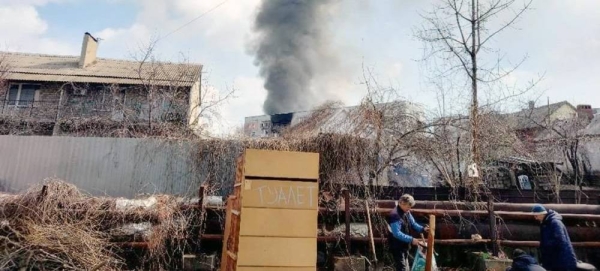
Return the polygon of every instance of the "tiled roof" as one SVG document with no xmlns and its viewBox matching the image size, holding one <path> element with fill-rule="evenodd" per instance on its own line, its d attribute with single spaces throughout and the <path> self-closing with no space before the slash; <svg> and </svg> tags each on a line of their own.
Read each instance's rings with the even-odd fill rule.
<svg viewBox="0 0 600 271">
<path fill-rule="evenodd" d="M 151 63 L 145 63 L 140 69 L 140 62 L 112 59 L 99 58 L 90 65 L 84 68 L 79 68 L 79 56 L 64 56 L 18 53 L 0 52 L 0 57 L 9 69 L 8 80 L 43 81 L 118 84 L 145 84 L 179 86 L 191 86 L 200 79 L 202 65 L 190 64 L 177 64 L 161 62 Z"/>
</svg>

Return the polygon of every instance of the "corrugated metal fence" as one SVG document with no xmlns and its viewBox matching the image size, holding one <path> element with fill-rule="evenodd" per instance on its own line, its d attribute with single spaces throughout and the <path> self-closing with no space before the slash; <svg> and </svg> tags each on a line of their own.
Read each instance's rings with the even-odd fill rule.
<svg viewBox="0 0 600 271">
<path fill-rule="evenodd" d="M 200 185 L 206 178 L 201 172 L 202 163 L 198 163 L 196 158 L 197 144 L 186 142 L 173 142 L 149 139 L 57 137 L 23 136 L 0 136 L 0 191 L 15 192 L 21 191 L 49 177 L 56 177 L 77 185 L 80 189 L 92 194 L 129 197 L 144 193 L 194 194 Z"/>
</svg>

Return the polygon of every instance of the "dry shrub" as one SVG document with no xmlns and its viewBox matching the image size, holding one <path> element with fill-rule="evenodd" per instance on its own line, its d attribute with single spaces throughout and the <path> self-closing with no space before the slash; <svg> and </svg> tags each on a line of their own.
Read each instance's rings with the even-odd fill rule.
<svg viewBox="0 0 600 271">
<path fill-rule="evenodd" d="M 199 145 L 197 161 L 199 167 L 198 171 L 206 173 L 208 177 L 207 181 L 211 186 L 210 190 L 221 190 L 221 194 L 227 195 L 233 186 L 233 178 L 235 174 L 236 159 L 245 148 L 255 149 L 287 151 L 316 152 L 320 154 L 320 180 L 321 190 L 328 190 L 334 181 L 338 184 L 351 184 L 364 183 L 365 171 L 367 167 L 368 158 L 373 155 L 369 140 L 350 135 L 330 134 L 321 134 L 314 136 L 298 136 L 286 134 L 282 137 L 274 138 L 231 140 L 203 140 Z M 340 176 L 348 176 L 352 174 L 352 178 L 340 178 Z"/>
<path fill-rule="evenodd" d="M 79 191 L 74 185 L 58 180 L 50 179 L 39 185 L 32 187 L 21 195 L 0 196 L 0 270 L 17 270 L 25 266 L 29 270 L 121 270 L 125 263 L 118 255 L 119 250 L 111 244 L 110 229 L 129 223 L 140 223 L 150 221 L 154 225 L 148 251 L 141 261 L 143 265 L 152 266 L 153 270 L 166 269 L 171 262 L 169 257 L 174 254 L 167 247 L 168 240 L 178 237 L 182 239 L 186 236 L 187 222 L 179 210 L 176 200 L 168 196 L 156 196 L 157 202 L 150 208 L 138 207 L 118 208 L 115 199 L 91 197 Z"/>
<path fill-rule="evenodd" d="M 189 234 L 188 230 L 191 219 L 181 212 L 177 201 L 172 197 L 160 196 L 157 205 L 157 209 L 150 211 L 156 213 L 159 223 L 153 227 L 152 233 L 152 237 L 148 242 L 148 248 L 147 253 L 142 261 L 149 266 L 147 268 L 154 270 L 163 270 L 173 266 L 182 259 L 175 256 L 175 255 L 186 250 L 185 241 Z"/>
<path fill-rule="evenodd" d="M 0 262 L 0 269 L 7 270 L 22 268 L 27 268 L 33 270 L 118 270 L 121 261 L 111 250 L 107 238 L 102 232 L 95 230 L 95 222 L 84 214 L 65 210 L 94 210 L 103 204 L 99 202 L 91 201 L 74 186 L 58 180 L 49 180 L 42 186 L 35 186 L 20 195 L 5 197 L 0 200 L 0 218 L 3 222 L 2 232 L 2 256 Z"/>
</svg>

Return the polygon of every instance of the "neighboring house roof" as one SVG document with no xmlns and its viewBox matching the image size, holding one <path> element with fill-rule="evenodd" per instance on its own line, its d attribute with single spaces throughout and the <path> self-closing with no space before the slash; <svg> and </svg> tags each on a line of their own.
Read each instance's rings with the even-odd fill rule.
<svg viewBox="0 0 600 271">
<path fill-rule="evenodd" d="M 496 160 L 499 162 L 509 163 L 518 164 L 535 164 L 548 163 L 552 163 L 556 164 L 561 162 L 553 161 L 542 161 L 524 157 L 516 156 L 508 156 L 510 157 L 506 157 Z"/>
<path fill-rule="evenodd" d="M 349 107 L 340 107 L 324 108 L 308 111 L 280 114 L 246 117 L 246 126 L 253 122 L 252 128 L 248 127 L 245 131 L 246 135 L 252 133 L 258 126 L 257 122 L 270 122 L 277 126 L 276 119 L 286 119 L 284 126 L 289 133 L 297 134 L 301 133 L 306 134 L 331 133 L 338 134 L 352 134 L 364 137 L 369 137 L 371 127 L 371 123 L 365 118 L 362 106 L 351 106 Z M 393 118 L 387 126 L 395 125 L 398 126 L 407 125 L 407 122 L 416 120 L 424 122 L 423 110 L 420 105 L 405 101 L 395 101 L 374 105 L 380 110 L 388 114 L 387 118 Z M 402 129 L 402 127 L 393 127 L 395 128 Z"/>
<path fill-rule="evenodd" d="M 587 126 L 587 127 L 580 132 L 584 135 L 586 135 L 595 136 L 600 135 L 600 115 L 597 114 Z"/>
<path fill-rule="evenodd" d="M 63 56 L 22 53 L 0 52 L 0 57 L 9 69 L 6 80 L 12 80 L 50 82 L 100 83 L 107 84 L 133 84 L 138 85 L 143 84 L 177 86 L 189 87 L 199 81 L 202 65 L 176 64 L 160 62 L 147 62 L 140 68 L 140 62 L 112 59 L 97 58 L 92 64 L 83 68 L 79 67 L 80 56 Z"/>
<path fill-rule="evenodd" d="M 515 121 L 516 129 L 521 130 L 528 129 L 537 128 L 541 125 L 545 124 L 549 117 L 559 109 L 566 105 L 576 110 L 570 103 L 565 101 L 556 103 L 530 109 L 525 109 L 514 113 L 508 114 L 508 117 L 513 119 Z"/>
</svg>

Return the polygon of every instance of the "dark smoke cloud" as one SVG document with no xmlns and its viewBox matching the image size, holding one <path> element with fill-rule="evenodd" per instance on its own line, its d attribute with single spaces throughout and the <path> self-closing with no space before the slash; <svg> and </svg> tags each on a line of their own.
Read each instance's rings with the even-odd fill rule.
<svg viewBox="0 0 600 271">
<path fill-rule="evenodd" d="M 324 9 L 328 5 L 332 4 L 335 0 L 263 0 L 255 21 L 255 30 L 259 35 L 255 50 L 255 64 L 260 67 L 260 74 L 265 80 L 264 88 L 269 92 L 262 108 L 266 114 L 272 114 L 290 112 L 309 109 L 320 100 L 311 87 L 315 74 L 319 72 L 318 65 L 328 65 L 324 56 L 327 52 L 328 40 L 326 34 L 326 21 Z"/>
</svg>

